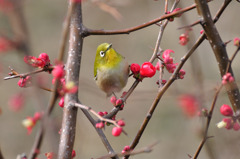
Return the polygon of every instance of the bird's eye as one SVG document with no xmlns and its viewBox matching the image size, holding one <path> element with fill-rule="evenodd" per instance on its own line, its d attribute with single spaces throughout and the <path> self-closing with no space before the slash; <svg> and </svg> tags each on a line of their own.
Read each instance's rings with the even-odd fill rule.
<svg viewBox="0 0 240 159">
<path fill-rule="evenodd" d="M 100 51 L 100 56 L 103 57 L 105 56 L 105 52 L 104 51 Z"/>
</svg>

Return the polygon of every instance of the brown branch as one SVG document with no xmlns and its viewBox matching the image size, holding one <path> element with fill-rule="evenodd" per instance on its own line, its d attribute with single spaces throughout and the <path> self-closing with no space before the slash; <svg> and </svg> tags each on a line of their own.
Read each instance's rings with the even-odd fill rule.
<svg viewBox="0 0 240 159">
<path fill-rule="evenodd" d="M 206 124 L 203 138 L 193 158 L 196 159 L 198 156 L 205 142 L 208 138 L 207 136 L 208 130 L 212 117 L 213 112 L 216 104 L 217 98 L 223 86 L 222 83 L 218 88 L 214 96 L 213 102 L 212 103 L 211 108 L 208 114 Z"/>
<path fill-rule="evenodd" d="M 226 49 L 226 45 L 224 44 L 216 27 L 213 20 L 212 20 L 208 5 L 206 1 L 207 0 L 195 0 L 196 4 L 197 2 L 199 14 L 202 19 L 201 23 L 207 37 L 217 60 L 219 68 L 222 77 L 226 72 L 226 71 L 228 63 L 228 57 Z M 226 85 L 225 87 L 227 91 L 229 99 L 231 103 L 234 110 L 235 111 L 240 110 L 240 94 L 236 83 L 235 81 L 231 83 Z M 234 78 L 234 75 L 231 67 L 229 67 L 229 71 L 232 75 Z M 225 0 L 225 4 L 231 2 L 231 0 Z"/>
<path fill-rule="evenodd" d="M 140 25 L 133 27 L 125 29 L 119 30 L 96 30 L 85 28 L 85 36 L 94 35 L 106 35 L 123 34 L 128 34 L 135 31 L 145 28 L 149 26 L 157 23 L 164 20 L 177 15 L 191 10 L 195 8 L 196 6 L 196 4 L 194 4 L 190 6 L 182 9 L 176 12 L 171 13 L 167 14 L 164 15 L 160 17 Z"/>
<path fill-rule="evenodd" d="M 200 144 L 196 152 L 194 157 L 191 157 L 191 159 L 196 159 L 200 152 L 203 146 L 209 138 L 213 137 L 211 136 L 212 137 L 207 137 L 203 138 L 203 139 Z M 190 158 L 190 155 L 189 156 Z"/>
<path fill-rule="evenodd" d="M 230 3 L 232 0 L 226 0 L 228 1 L 225 0 L 224 2 L 218 11 L 213 21 L 214 21 L 215 24 L 218 19 L 219 19 L 223 12 Z M 192 24 L 185 26 L 177 28 L 180 29 L 189 28 L 201 23 L 201 21 L 199 20 L 197 21 Z"/>
<path fill-rule="evenodd" d="M 66 82 L 70 82 L 70 81 L 74 82 L 77 87 L 79 85 L 79 81 L 80 67 L 82 50 L 83 40 L 82 32 L 83 32 L 82 20 L 82 16 L 81 3 L 77 3 L 71 2 L 69 3 L 70 7 L 73 7 L 71 18 L 69 44 L 68 57 L 66 65 Z M 72 106 L 71 103 L 72 102 L 76 103 L 78 100 L 78 92 L 77 92 L 73 94 L 66 94 L 65 97 L 65 103 L 63 111 L 62 127 L 62 131 L 60 139 L 59 146 L 58 159 L 70 159 L 72 154 L 73 147 L 75 138 L 76 125 L 77 115 L 77 108 Z"/>
<path fill-rule="evenodd" d="M 35 74 L 42 72 L 50 71 L 53 70 L 54 67 L 50 66 L 48 67 L 41 68 L 30 72 L 29 72 L 21 74 L 20 74 L 14 70 L 15 69 L 10 68 L 11 72 L 10 74 L 15 74 L 10 76 L 4 77 L 4 80 L 7 80 L 15 78 L 25 78 L 27 76 Z"/>
</svg>

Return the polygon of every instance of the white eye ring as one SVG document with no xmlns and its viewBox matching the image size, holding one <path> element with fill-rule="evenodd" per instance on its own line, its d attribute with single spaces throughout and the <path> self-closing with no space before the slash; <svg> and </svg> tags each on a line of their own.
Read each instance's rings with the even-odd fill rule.
<svg viewBox="0 0 240 159">
<path fill-rule="evenodd" d="M 103 57 L 105 56 L 105 52 L 104 51 L 100 51 L 100 56 Z"/>
</svg>

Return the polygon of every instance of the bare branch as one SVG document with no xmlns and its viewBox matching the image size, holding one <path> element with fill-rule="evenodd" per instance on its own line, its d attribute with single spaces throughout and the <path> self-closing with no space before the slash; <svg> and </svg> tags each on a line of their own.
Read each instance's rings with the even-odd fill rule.
<svg viewBox="0 0 240 159">
<path fill-rule="evenodd" d="M 206 0 L 195 0 L 198 10 L 201 19 L 201 23 L 207 37 L 217 60 L 219 68 L 222 77 L 226 72 L 226 71 L 228 63 L 228 57 L 226 49 L 226 45 L 223 42 L 211 16 L 208 5 Z M 234 111 L 239 110 L 240 110 L 240 94 L 236 83 L 235 81 L 225 86 L 228 94 L 228 96 L 234 110 Z M 229 71 L 232 75 L 234 78 L 234 75 L 231 67 L 229 67 Z M 228 4 L 232 0 L 225 0 L 224 4 Z"/>
<path fill-rule="evenodd" d="M 77 3 L 71 2 L 69 3 L 70 7 L 73 7 L 71 19 L 70 30 L 70 37 L 69 44 L 68 57 L 66 65 L 66 82 L 70 82 L 70 81 L 74 82 L 77 87 L 79 84 L 79 80 L 80 68 L 82 49 L 83 41 L 82 32 L 83 28 L 82 23 L 82 16 L 81 3 Z M 78 100 L 78 92 L 77 92 L 73 94 L 66 94 L 65 97 L 65 103 L 63 111 L 62 127 L 62 131 L 60 139 L 59 150 L 58 155 L 58 159 L 67 159 L 71 158 L 74 143 L 75 137 L 76 126 L 77 112 L 78 108 L 71 106 L 70 102 L 77 102 Z"/>
</svg>

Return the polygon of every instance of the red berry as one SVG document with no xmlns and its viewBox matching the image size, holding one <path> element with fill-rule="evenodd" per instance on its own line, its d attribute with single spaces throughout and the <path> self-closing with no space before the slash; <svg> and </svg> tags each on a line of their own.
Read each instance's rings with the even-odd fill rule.
<svg viewBox="0 0 240 159">
<path fill-rule="evenodd" d="M 225 116 L 232 116 L 233 115 L 233 111 L 231 107 L 229 105 L 223 104 L 220 109 L 221 114 Z"/>
<path fill-rule="evenodd" d="M 121 134 L 122 130 L 122 128 L 120 127 L 114 127 L 112 130 L 112 135 L 115 136 L 119 136 Z"/>
</svg>

